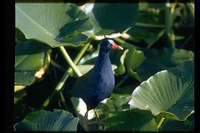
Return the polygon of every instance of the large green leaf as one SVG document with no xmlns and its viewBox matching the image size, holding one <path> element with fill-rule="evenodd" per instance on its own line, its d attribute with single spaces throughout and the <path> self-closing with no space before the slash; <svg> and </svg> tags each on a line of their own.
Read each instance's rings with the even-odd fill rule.
<svg viewBox="0 0 200 133">
<path fill-rule="evenodd" d="M 164 120 L 159 130 L 160 131 L 193 131 L 194 127 L 194 123 L 193 125 L 188 119 L 184 121 L 175 120 L 173 119 L 168 118 L 164 119 Z M 194 119 L 194 114 L 193 117 Z"/>
<path fill-rule="evenodd" d="M 194 60 L 194 54 L 193 52 L 188 50 L 180 49 L 166 48 L 165 46 L 165 48 L 157 50 L 158 49 L 142 49 L 146 58 L 138 68 L 136 68 L 136 70 L 142 80 L 146 80 L 147 79 L 154 74 L 159 71 L 168 69 L 172 67 L 174 67 L 184 62 L 185 61 Z"/>
<path fill-rule="evenodd" d="M 93 34 L 98 35 L 109 35 L 113 33 L 117 33 L 122 32 L 129 28 L 129 27 L 134 26 L 139 14 L 139 8 L 138 3 L 99 3 L 97 0 L 94 4 L 92 3 L 87 4 L 86 7 L 85 11 L 88 16 L 90 16 L 91 19 L 94 26 L 93 30 Z"/>
<path fill-rule="evenodd" d="M 32 113 L 24 118 L 23 121 L 19 122 L 14 125 L 15 130 L 18 131 L 66 131 L 75 131 L 77 130 L 77 126 L 79 119 L 78 117 L 75 117 L 70 113 L 66 111 L 57 109 L 53 109 L 55 110 L 53 112 L 42 110 L 37 111 Z"/>
<path fill-rule="evenodd" d="M 129 103 L 131 107 L 137 108 L 141 109 L 146 110 L 150 109 L 154 115 L 158 115 L 158 113 L 160 117 L 167 117 L 169 116 L 181 120 L 185 120 L 194 110 L 194 62 L 192 61 L 187 61 L 174 68 L 172 68 L 168 70 L 164 70 L 157 73 L 146 81 L 142 82 L 133 92 L 132 94 L 132 98 Z"/>
<path fill-rule="evenodd" d="M 36 39 L 41 41 L 44 42 L 52 47 L 57 47 L 61 45 L 74 44 L 78 44 L 81 42 L 85 42 L 87 39 L 86 35 L 80 34 L 84 31 L 92 29 L 92 25 L 89 19 L 78 7 L 73 4 L 67 3 L 16 3 L 16 27 L 20 29 L 25 35 L 27 39 Z M 77 37 L 78 39 L 75 38 Z"/>
<path fill-rule="evenodd" d="M 22 42 L 26 41 L 26 39 L 23 33 L 17 28 L 15 28 L 15 41 L 18 45 L 18 43 L 22 43 Z"/>
<path fill-rule="evenodd" d="M 123 111 L 113 112 L 108 115 L 110 115 L 108 119 L 107 119 L 105 124 L 106 130 L 107 131 L 157 131 L 157 125 L 154 118 L 150 112 L 148 111 L 143 111 L 136 109 L 132 110 Z"/>
<path fill-rule="evenodd" d="M 42 68 L 46 69 L 49 63 L 50 54 L 51 50 L 49 46 L 45 45 L 42 43 L 35 40 L 28 40 L 15 46 L 15 84 L 18 85 L 25 85 L 23 86 L 31 85 L 35 81 L 37 76 L 36 73 L 38 71 Z"/>
</svg>

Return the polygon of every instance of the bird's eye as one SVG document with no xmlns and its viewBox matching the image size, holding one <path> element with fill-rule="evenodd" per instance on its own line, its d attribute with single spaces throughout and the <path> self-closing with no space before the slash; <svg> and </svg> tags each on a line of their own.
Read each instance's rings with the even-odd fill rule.
<svg viewBox="0 0 200 133">
<path fill-rule="evenodd" d="M 113 44 L 108 43 L 108 46 L 111 46 Z"/>
</svg>

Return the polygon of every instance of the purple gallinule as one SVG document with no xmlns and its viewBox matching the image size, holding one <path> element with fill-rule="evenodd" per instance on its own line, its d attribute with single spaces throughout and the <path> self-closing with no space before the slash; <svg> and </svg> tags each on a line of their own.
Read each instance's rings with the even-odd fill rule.
<svg viewBox="0 0 200 133">
<path fill-rule="evenodd" d="M 111 63 L 109 56 L 109 51 L 112 50 L 123 50 L 123 48 L 116 44 L 113 40 L 109 39 L 106 39 L 100 43 L 100 47 L 99 54 L 96 60 L 94 67 L 85 74 L 77 79 L 75 83 L 70 91 L 70 95 L 75 97 L 82 98 L 82 100 L 86 103 L 87 107 L 87 110 L 94 109 L 101 101 L 110 96 L 113 91 L 115 83 L 114 75 L 112 70 Z"/>
</svg>

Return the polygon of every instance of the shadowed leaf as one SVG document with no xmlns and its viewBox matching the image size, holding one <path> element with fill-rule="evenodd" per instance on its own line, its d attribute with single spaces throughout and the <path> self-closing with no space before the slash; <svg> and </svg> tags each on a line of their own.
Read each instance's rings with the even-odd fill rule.
<svg viewBox="0 0 200 133">
<path fill-rule="evenodd" d="M 14 125 L 16 131 L 75 131 L 77 130 L 77 126 L 79 119 L 79 118 L 74 117 L 72 114 L 66 111 L 57 109 L 53 109 L 55 110 L 53 112 L 42 110 L 34 112 L 24 118 L 22 122 L 19 122 Z"/>
<path fill-rule="evenodd" d="M 105 125 L 106 127 L 106 131 L 157 131 L 157 125 L 154 118 L 149 111 L 143 111 L 137 109 L 131 110 L 115 112 L 109 114 L 110 116 L 106 121 Z"/>
<path fill-rule="evenodd" d="M 42 44 L 42 43 L 35 40 L 28 40 L 24 42 L 15 46 L 15 84 L 22 85 L 26 85 L 24 86 L 30 85 L 34 82 L 36 77 L 39 78 L 44 74 L 47 67 L 49 63 L 50 54 L 51 50 L 47 45 Z"/>
</svg>

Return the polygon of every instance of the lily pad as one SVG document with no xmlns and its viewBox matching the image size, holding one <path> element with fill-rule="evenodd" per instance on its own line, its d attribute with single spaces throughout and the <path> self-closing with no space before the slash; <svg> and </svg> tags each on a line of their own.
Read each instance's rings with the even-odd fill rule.
<svg viewBox="0 0 200 133">
<path fill-rule="evenodd" d="M 42 110 L 37 111 L 32 113 L 24 118 L 23 121 L 19 122 L 14 125 L 15 130 L 18 131 L 75 131 L 77 130 L 77 126 L 79 119 L 78 117 L 75 117 L 70 113 L 66 111 L 57 109 L 53 109 L 55 110 L 53 112 Z"/>
<path fill-rule="evenodd" d="M 164 70 L 157 73 L 151 77 L 146 81 L 142 82 L 133 92 L 132 94 L 132 98 L 129 103 L 131 107 L 136 108 L 138 108 L 142 110 L 151 110 L 152 114 L 154 115 L 158 115 L 161 117 L 168 117 L 173 118 L 179 120 L 183 120 L 187 119 L 188 116 L 191 115 L 194 110 L 194 62 L 192 61 L 185 61 L 184 63 L 168 70 Z"/>
<path fill-rule="evenodd" d="M 36 39 L 49 45 L 52 47 L 57 47 L 61 45 L 65 45 L 74 44 L 78 45 L 81 42 L 85 42 L 86 40 L 86 36 L 83 38 L 79 36 L 78 37 L 78 38 L 83 40 L 75 41 L 74 43 L 75 38 L 72 39 L 71 36 L 76 33 L 80 33 L 80 34 L 84 31 L 91 30 L 93 26 L 92 25 L 88 16 L 83 12 L 75 5 L 70 3 L 63 3 L 59 2 L 61 3 L 16 3 L 16 27 L 20 29 L 23 32 L 27 39 Z M 70 38 L 67 37 L 69 36 Z"/>
</svg>

